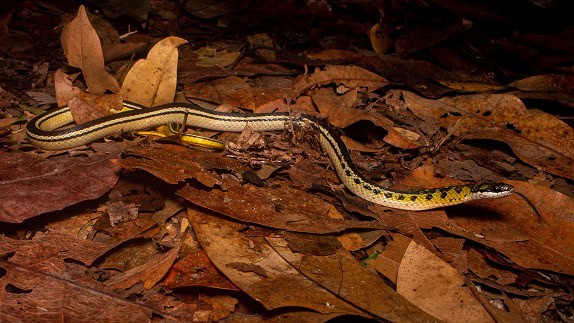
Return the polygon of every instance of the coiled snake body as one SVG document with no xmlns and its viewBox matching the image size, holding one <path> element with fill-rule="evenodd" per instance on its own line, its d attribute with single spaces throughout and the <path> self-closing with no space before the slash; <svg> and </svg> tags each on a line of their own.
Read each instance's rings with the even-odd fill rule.
<svg viewBox="0 0 574 323">
<path fill-rule="evenodd" d="M 83 145 L 109 135 L 138 130 L 171 123 L 181 123 L 185 120 L 187 125 L 217 131 L 241 132 L 247 125 L 255 131 L 273 131 L 282 130 L 290 123 L 309 126 L 317 130 L 319 134 L 319 143 L 332 162 L 335 170 L 344 185 L 353 193 L 366 200 L 389 207 L 407 210 L 425 210 L 459 204 L 472 200 L 507 196 L 513 193 L 513 186 L 503 183 L 463 185 L 415 191 L 402 191 L 386 188 L 367 179 L 361 175 L 352 161 L 344 143 L 331 127 L 323 120 L 307 115 L 293 116 L 287 113 L 244 114 L 238 113 L 226 113 L 208 110 L 193 104 L 183 103 L 174 103 L 148 108 L 124 100 L 123 106 L 132 110 L 108 116 L 66 129 L 56 130 L 73 122 L 72 115 L 67 107 L 37 116 L 27 124 L 27 133 L 29 141 L 35 146 L 49 150 L 67 149 Z"/>
</svg>

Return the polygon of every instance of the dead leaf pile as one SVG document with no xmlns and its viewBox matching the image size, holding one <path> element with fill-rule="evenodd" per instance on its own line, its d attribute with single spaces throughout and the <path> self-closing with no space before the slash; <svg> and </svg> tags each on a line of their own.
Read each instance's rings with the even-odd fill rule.
<svg viewBox="0 0 574 323">
<path fill-rule="evenodd" d="M 335 318 L 407 322 L 541 322 L 570 321 L 574 308 L 574 171 L 573 88 L 570 16 L 558 1 L 532 2 L 523 14 L 518 3 L 479 1 L 475 3 L 394 1 L 380 2 L 216 1 L 212 3 L 165 1 L 112 1 L 71 8 L 63 2 L 28 1 L 0 4 L 0 222 L 0 316 L 6 321 L 83 321 L 97 319 L 107 321 L 327 321 Z M 160 139 L 140 133 L 114 135 L 82 147 L 54 153 L 31 147 L 25 137 L 25 122 L 54 106 L 69 106 L 77 125 L 121 112 L 124 99 L 148 107 L 181 101 L 221 112 L 309 114 L 326 120 L 343 139 L 359 172 L 375 183 L 400 190 L 415 190 L 477 182 L 500 181 L 513 185 L 516 193 L 503 199 L 483 199 L 452 207 L 418 212 L 393 209 L 368 202 L 346 190 L 311 129 L 288 124 L 282 132 L 257 132 L 247 126 L 242 133 L 221 133 L 199 129 L 181 130 L 225 141 L 225 152 L 180 146 L 176 136 Z"/>
</svg>

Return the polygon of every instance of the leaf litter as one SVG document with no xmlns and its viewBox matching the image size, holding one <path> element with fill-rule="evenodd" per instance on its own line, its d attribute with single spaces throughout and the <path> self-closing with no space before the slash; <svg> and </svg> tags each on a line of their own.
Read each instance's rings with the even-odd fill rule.
<svg viewBox="0 0 574 323">
<path fill-rule="evenodd" d="M 112 18 L 134 12 L 102 5 L 103 13 L 86 7 L 35 6 L 36 23 L 26 19 L 30 8 L 11 4 L 2 23 L 2 36 L 9 40 L 2 49 L 0 104 L 0 188 L 0 221 L 4 222 L 0 240 L 2 299 L 1 316 L 8 320 L 102 319 L 107 320 L 298 320 L 325 321 L 342 315 L 393 321 L 560 321 L 572 314 L 572 217 L 574 189 L 572 181 L 572 79 L 560 53 L 569 51 L 549 35 L 515 34 L 502 40 L 493 34 L 472 34 L 482 26 L 470 21 L 488 18 L 474 15 L 480 9 L 468 4 L 463 12 L 446 4 L 432 4 L 439 14 L 431 23 L 413 2 L 400 7 L 412 18 L 405 26 L 388 17 L 398 13 L 382 5 L 378 22 L 363 14 L 362 23 L 350 22 L 328 3 L 311 9 L 309 4 L 281 3 L 282 9 L 313 20 L 300 21 L 298 34 L 281 28 L 282 20 L 261 3 L 202 11 L 185 5 L 184 9 L 218 19 L 217 24 L 172 12 L 172 3 L 153 2 L 146 7 L 151 15 L 144 29 Z M 23 127 L 27 119 L 53 106 L 55 96 L 58 106 L 69 105 L 78 124 L 119 112 L 122 99 L 150 106 L 174 102 L 191 102 L 220 111 L 268 113 L 273 112 L 306 113 L 326 118 L 342 137 L 360 171 L 376 182 L 399 189 L 422 189 L 468 182 L 501 181 L 515 185 L 517 194 L 500 200 L 482 200 L 455 207 L 421 212 L 402 211 L 371 204 L 347 193 L 311 133 L 293 127 L 281 133 L 260 133 L 247 128 L 240 134 L 203 132 L 228 144 L 225 152 L 213 152 L 159 143 L 139 135 L 120 135 L 82 148 L 48 154 L 26 144 Z M 515 65 L 508 63 L 517 41 L 539 55 L 533 68 L 520 57 Z M 266 26 L 261 14 L 274 16 L 278 26 L 259 33 L 245 33 L 241 21 Z M 499 57 L 490 57 L 490 66 L 475 58 L 488 54 L 499 40 Z M 69 14 L 59 30 L 52 10 Z M 453 11 L 466 19 L 445 19 Z M 142 22 L 148 14 L 136 14 Z"/>
</svg>

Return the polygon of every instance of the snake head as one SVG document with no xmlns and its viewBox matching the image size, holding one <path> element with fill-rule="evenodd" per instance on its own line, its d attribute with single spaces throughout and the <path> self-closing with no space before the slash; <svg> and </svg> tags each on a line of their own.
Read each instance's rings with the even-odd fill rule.
<svg viewBox="0 0 574 323">
<path fill-rule="evenodd" d="M 471 187 L 471 192 L 473 199 L 496 198 L 507 196 L 512 194 L 514 190 L 513 186 L 509 184 L 498 182 L 500 183 L 485 184 L 481 184 L 475 185 Z"/>
</svg>

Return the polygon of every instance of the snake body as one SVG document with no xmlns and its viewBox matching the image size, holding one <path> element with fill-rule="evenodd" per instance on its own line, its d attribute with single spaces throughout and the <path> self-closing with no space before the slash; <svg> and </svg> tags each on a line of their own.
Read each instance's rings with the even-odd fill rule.
<svg viewBox="0 0 574 323">
<path fill-rule="evenodd" d="M 404 210 L 424 210 L 460 204 L 471 200 L 502 197 L 512 194 L 513 186 L 503 183 L 462 185 L 415 191 L 406 191 L 389 189 L 375 183 L 362 176 L 354 164 L 345 145 L 327 121 L 308 115 L 293 116 L 288 113 L 269 113 L 255 114 L 227 113 L 208 110 L 190 103 L 174 103 L 148 108 L 124 100 L 124 107 L 133 110 L 111 115 L 89 122 L 64 129 L 57 129 L 74 122 L 70 110 L 66 107 L 37 116 L 27 124 L 28 140 L 37 147 L 48 150 L 68 149 L 89 143 L 109 135 L 149 128 L 165 124 L 185 122 L 189 126 L 218 131 L 240 132 L 247 126 L 256 131 L 272 131 L 283 130 L 291 123 L 303 126 L 309 126 L 319 132 L 319 143 L 332 162 L 335 170 L 342 182 L 351 192 L 364 199 L 381 205 Z"/>
</svg>

